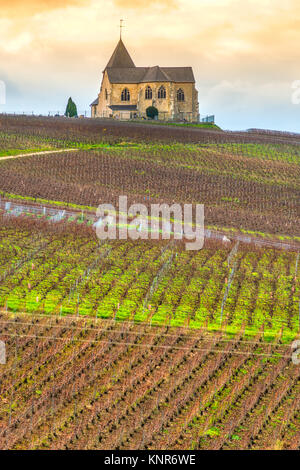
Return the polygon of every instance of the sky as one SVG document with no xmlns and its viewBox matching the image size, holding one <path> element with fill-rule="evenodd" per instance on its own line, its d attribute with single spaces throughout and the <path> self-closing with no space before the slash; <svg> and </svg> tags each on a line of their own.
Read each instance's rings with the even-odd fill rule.
<svg viewBox="0 0 300 470">
<path fill-rule="evenodd" d="M 225 129 L 265 128 L 300 132 L 300 0 L 187 0 L 0 0 L 1 13 L 0 22 L 0 112 L 7 112 L 44 114 L 64 112 L 68 97 L 72 96 L 80 113 L 89 112 L 89 104 L 96 98 L 100 88 L 102 73 L 119 39 L 119 21 L 124 18 L 123 40 L 136 66 L 193 66 L 199 97 L 199 109 L 202 117 L 208 114 L 215 114 L 217 123 Z M 2 104 L 1 95 L 4 81 L 6 88 L 6 103 Z"/>
</svg>

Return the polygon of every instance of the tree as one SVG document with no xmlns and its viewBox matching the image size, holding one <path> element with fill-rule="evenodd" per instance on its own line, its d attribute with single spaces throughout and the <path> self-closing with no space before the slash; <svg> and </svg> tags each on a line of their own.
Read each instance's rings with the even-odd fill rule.
<svg viewBox="0 0 300 470">
<path fill-rule="evenodd" d="M 157 117 L 158 115 L 158 110 L 157 108 L 153 106 L 149 106 L 146 110 L 146 114 L 148 118 L 154 119 L 156 115 Z"/>
<path fill-rule="evenodd" d="M 70 117 L 76 117 L 78 116 L 77 111 L 77 107 L 75 103 L 73 101 L 71 97 L 70 97 L 68 101 L 66 109 L 65 116 Z"/>
</svg>

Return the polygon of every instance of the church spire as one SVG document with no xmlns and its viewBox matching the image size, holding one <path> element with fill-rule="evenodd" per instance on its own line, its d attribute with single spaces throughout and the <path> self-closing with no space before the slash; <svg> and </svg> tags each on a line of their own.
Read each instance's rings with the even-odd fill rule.
<svg viewBox="0 0 300 470">
<path fill-rule="evenodd" d="M 124 20 L 122 19 L 120 19 L 120 41 L 122 38 L 122 28 L 124 28 L 123 23 Z"/>
<path fill-rule="evenodd" d="M 131 68 L 135 67 L 135 65 L 130 56 L 123 42 L 121 36 L 120 39 L 106 67 L 107 68 Z M 121 33 L 121 27 L 120 29 L 120 35 Z"/>
</svg>

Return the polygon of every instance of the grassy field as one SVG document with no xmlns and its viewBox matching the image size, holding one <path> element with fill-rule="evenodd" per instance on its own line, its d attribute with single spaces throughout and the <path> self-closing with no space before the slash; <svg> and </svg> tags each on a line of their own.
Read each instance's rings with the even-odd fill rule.
<svg viewBox="0 0 300 470">
<path fill-rule="evenodd" d="M 152 125 L 169 126 L 182 127 L 184 128 L 189 127 L 201 129 L 216 130 L 221 131 L 220 127 L 214 123 L 206 122 L 208 123 L 202 122 L 198 123 L 180 122 L 169 122 L 150 120 L 140 120 L 142 121 L 137 121 L 146 124 Z"/>
<path fill-rule="evenodd" d="M 15 133 L 11 134 L 6 132 L 1 132 L 1 126 L 0 129 L 0 157 L 11 156 L 22 154 L 38 152 L 43 151 L 48 151 L 56 148 L 54 144 L 50 144 L 46 139 L 44 140 L 37 137 L 20 135 Z"/>
</svg>

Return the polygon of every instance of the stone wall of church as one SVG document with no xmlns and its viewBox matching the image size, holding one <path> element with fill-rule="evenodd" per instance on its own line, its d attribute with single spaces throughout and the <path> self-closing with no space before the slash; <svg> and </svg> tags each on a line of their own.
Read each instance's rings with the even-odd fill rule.
<svg viewBox="0 0 300 470">
<path fill-rule="evenodd" d="M 137 105 L 137 113 L 142 116 L 146 116 L 146 109 L 150 106 L 155 106 L 159 112 L 159 119 L 165 120 L 172 119 L 194 121 L 198 120 L 198 94 L 193 83 L 181 83 L 159 82 L 132 84 L 110 84 L 106 71 L 103 76 L 100 92 L 98 96 L 99 102 L 96 108 L 96 114 L 91 114 L 95 117 L 108 117 L 121 113 L 115 112 L 114 114 L 108 105 Z M 121 95 L 124 88 L 128 88 L 130 95 L 130 101 L 121 101 Z M 158 99 L 158 91 L 161 86 L 164 86 L 166 90 L 166 98 Z M 180 87 L 184 93 L 184 102 L 177 102 L 177 91 Z M 148 85 L 152 90 L 152 99 L 146 99 L 145 92 Z"/>
<path fill-rule="evenodd" d="M 172 84 L 169 82 L 151 82 L 149 83 L 142 83 L 138 85 L 139 90 L 138 97 L 138 110 L 142 115 L 146 115 L 146 109 L 150 106 L 154 106 L 158 109 L 159 113 L 159 118 L 162 119 L 165 117 L 165 119 L 170 119 L 172 115 L 173 111 L 173 99 Z M 158 98 L 158 91 L 161 86 L 164 86 L 166 90 L 166 98 Z M 150 86 L 152 91 L 152 99 L 146 99 L 145 93 L 147 86 Z"/>
<path fill-rule="evenodd" d="M 194 94 L 195 86 L 193 83 L 174 83 L 173 85 L 174 91 L 173 89 L 174 99 L 174 119 L 185 119 L 189 121 L 193 121 L 197 120 L 197 116 L 195 116 L 195 92 Z M 180 88 L 184 93 L 184 101 L 177 101 L 177 92 Z"/>
<path fill-rule="evenodd" d="M 112 84 L 111 104 L 116 105 L 135 105 L 137 104 L 138 96 L 138 85 L 136 84 Z M 125 102 L 121 100 L 121 96 L 122 92 L 126 87 L 129 91 L 130 95 L 130 101 L 125 101 Z"/>
<path fill-rule="evenodd" d="M 197 121 L 197 123 L 200 117 L 199 114 L 199 107 L 198 96 L 198 92 L 195 86 L 193 88 L 193 121 Z"/>
<path fill-rule="evenodd" d="M 111 114 L 111 110 L 107 107 L 110 105 L 111 95 L 111 85 L 108 79 L 107 72 L 104 72 L 99 95 L 98 96 L 98 101 L 99 99 L 98 105 L 96 108 L 96 116 L 99 117 L 109 117 Z"/>
<path fill-rule="evenodd" d="M 139 85 L 139 95 L 138 108 L 141 114 L 146 114 L 147 107 L 153 105 L 159 110 L 159 119 L 185 119 L 189 121 L 197 121 L 198 117 L 198 111 L 197 92 L 193 83 L 181 83 L 159 82 L 155 82 L 153 83 L 144 83 Z M 158 90 L 163 85 L 166 90 L 166 99 L 158 99 Z M 177 102 L 177 90 L 181 88 L 184 91 L 184 102 Z M 146 87 L 150 86 L 152 90 L 152 100 L 146 99 L 145 95 Z"/>
</svg>

